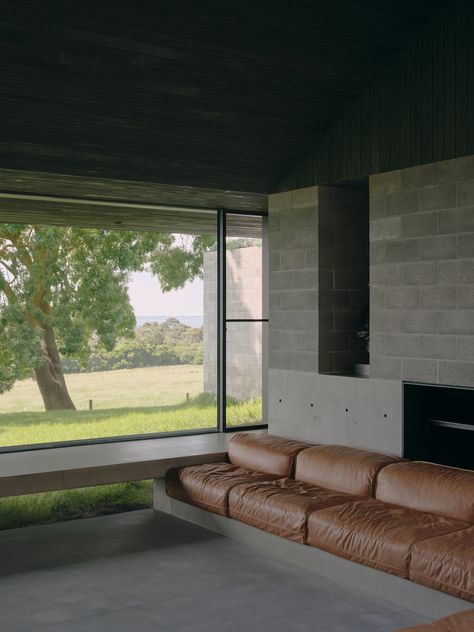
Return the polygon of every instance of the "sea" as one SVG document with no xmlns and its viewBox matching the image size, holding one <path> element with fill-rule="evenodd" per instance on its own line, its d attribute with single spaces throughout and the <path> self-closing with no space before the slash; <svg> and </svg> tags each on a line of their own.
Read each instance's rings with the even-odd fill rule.
<svg viewBox="0 0 474 632">
<path fill-rule="evenodd" d="M 190 327 L 198 328 L 203 326 L 203 315 L 172 315 L 149 315 L 151 316 L 136 315 L 136 319 L 137 327 L 139 327 L 145 323 L 150 322 L 156 322 L 161 323 L 165 321 L 170 318 L 175 318 L 185 325 L 192 326 Z"/>
</svg>

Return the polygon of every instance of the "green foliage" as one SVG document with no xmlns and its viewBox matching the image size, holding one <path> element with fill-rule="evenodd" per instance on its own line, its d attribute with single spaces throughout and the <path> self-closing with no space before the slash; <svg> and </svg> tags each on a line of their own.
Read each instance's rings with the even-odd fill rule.
<svg viewBox="0 0 474 632">
<path fill-rule="evenodd" d="M 152 507 L 152 481 L 146 481 L 103 486 L 14 497 L 0 498 L 0 530 L 48 523 L 132 510 L 148 508 Z"/>
<path fill-rule="evenodd" d="M 203 363 L 203 333 L 202 328 L 195 328 L 185 325 L 175 318 L 170 318 L 162 323 L 152 322 L 144 324 L 136 330 L 134 339 L 121 338 L 110 352 L 97 345 L 92 345 L 92 350 L 88 355 L 87 361 L 82 365 L 76 360 L 64 359 L 63 364 L 65 373 L 105 371 L 146 367 L 190 364 L 198 365 Z"/>
<path fill-rule="evenodd" d="M 119 340 L 134 337 L 135 320 L 127 292 L 128 277 L 130 272 L 149 269 L 157 276 L 164 291 L 178 288 L 201 274 L 203 253 L 215 239 L 201 236 L 183 237 L 159 233 L 47 226 L 31 226 L 12 224 L 0 224 L 0 393 L 8 390 L 16 380 L 21 379 L 41 362 L 40 343 L 45 326 L 52 326 L 62 358 L 73 360 L 77 365 L 86 366 L 92 353 L 100 356 L 94 361 L 100 364 L 102 352 L 112 352 Z M 122 366 L 144 366 L 149 353 L 158 354 L 164 362 L 170 350 L 146 351 L 133 347 L 122 347 Z M 89 345 L 92 338 L 96 346 Z"/>
</svg>

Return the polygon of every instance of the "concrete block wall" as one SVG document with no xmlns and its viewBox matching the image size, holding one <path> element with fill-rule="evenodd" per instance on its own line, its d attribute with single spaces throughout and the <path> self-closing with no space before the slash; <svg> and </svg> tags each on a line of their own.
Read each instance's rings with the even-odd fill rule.
<svg viewBox="0 0 474 632">
<path fill-rule="evenodd" d="M 269 369 L 281 369 L 293 371 L 314 372 L 318 371 L 318 236 L 318 219 L 317 186 L 269 196 L 269 215 L 268 228 L 269 250 L 269 294 L 270 316 L 269 339 Z"/>
<path fill-rule="evenodd" d="M 319 223 L 318 227 L 319 267 L 319 373 L 352 374 L 354 363 L 368 363 L 366 343 L 354 336 L 354 330 L 363 309 L 368 306 L 369 294 L 369 198 L 367 189 L 329 186 L 320 186 L 318 190 Z"/>
<path fill-rule="evenodd" d="M 262 323 L 227 323 L 227 396 L 241 400 L 262 396 Z M 227 265 L 227 286 L 226 297 L 228 318 L 262 318 L 262 247 L 253 246 L 226 251 Z M 204 256 L 203 276 L 204 284 L 204 392 L 217 393 L 217 252 L 207 252 Z"/>
<path fill-rule="evenodd" d="M 474 386 L 474 156 L 462 158 L 370 176 L 370 247 L 371 375 L 378 378 L 467 386 Z"/>
<path fill-rule="evenodd" d="M 474 156 L 373 176 L 370 180 L 370 304 L 371 314 L 370 379 L 322 374 L 320 363 L 320 318 L 321 296 L 324 289 L 321 249 L 325 233 L 320 234 L 321 196 L 316 188 L 270 195 L 269 204 L 270 312 L 269 428 L 274 434 L 316 442 L 337 442 L 401 455 L 403 450 L 403 380 L 474 387 Z"/>
</svg>

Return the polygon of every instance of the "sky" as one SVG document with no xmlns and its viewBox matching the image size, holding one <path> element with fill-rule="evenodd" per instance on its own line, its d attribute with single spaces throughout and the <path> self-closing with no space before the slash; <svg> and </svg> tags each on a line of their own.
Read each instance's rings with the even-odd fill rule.
<svg viewBox="0 0 474 632">
<path fill-rule="evenodd" d="M 187 284 L 183 289 L 166 293 L 162 292 L 158 281 L 150 272 L 138 272 L 131 275 L 128 288 L 130 301 L 136 315 L 145 316 L 161 315 L 168 316 L 199 316 L 203 314 L 203 281 L 199 279 Z"/>
</svg>

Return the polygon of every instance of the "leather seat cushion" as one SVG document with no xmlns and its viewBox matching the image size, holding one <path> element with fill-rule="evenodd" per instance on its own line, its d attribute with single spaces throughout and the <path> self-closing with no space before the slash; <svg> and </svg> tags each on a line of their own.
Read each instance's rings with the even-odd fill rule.
<svg viewBox="0 0 474 632">
<path fill-rule="evenodd" d="M 474 610 L 468 610 L 466 611 L 460 612 L 428 624 L 423 624 L 399 630 L 397 632 L 473 632 L 474 628 Z"/>
<path fill-rule="evenodd" d="M 167 472 L 166 479 L 166 489 L 168 496 L 222 515 L 228 515 L 228 494 L 234 486 L 257 481 L 262 481 L 277 478 L 276 476 L 244 468 L 228 463 L 213 463 L 172 469 Z"/>
<path fill-rule="evenodd" d="M 293 475 L 295 459 L 297 454 L 306 448 L 310 447 L 310 444 L 300 442 L 269 435 L 242 432 L 237 434 L 230 440 L 228 450 L 229 461 L 238 466 L 284 477 Z"/>
<path fill-rule="evenodd" d="M 308 515 L 314 510 L 354 500 L 358 497 L 328 490 L 290 479 L 284 478 L 279 480 L 235 486 L 229 493 L 229 516 L 253 526 L 297 542 L 304 543 L 306 539 L 306 524 Z"/>
<path fill-rule="evenodd" d="M 389 504 L 372 498 L 317 511 L 310 515 L 308 521 L 308 543 L 322 549 L 345 558 L 365 564 L 402 577 L 408 577 L 408 568 L 411 547 L 418 541 L 455 531 L 468 526 L 466 523 Z"/>
<path fill-rule="evenodd" d="M 379 472 L 375 497 L 380 500 L 420 511 L 436 514 L 474 524 L 474 471 L 467 470 L 418 461 L 391 464 Z"/>
<path fill-rule="evenodd" d="M 297 455 L 296 462 L 295 479 L 314 485 L 340 492 L 362 496 L 369 496 L 373 495 L 375 480 L 378 473 L 384 466 L 399 462 L 398 458 L 360 449 L 345 446 L 333 445 L 313 446 Z"/>
<path fill-rule="evenodd" d="M 410 565 L 409 578 L 417 582 L 470 601 L 474 601 L 474 526 L 457 532 L 420 542 L 413 546 Z"/>
</svg>

